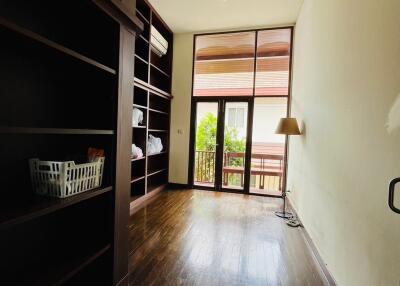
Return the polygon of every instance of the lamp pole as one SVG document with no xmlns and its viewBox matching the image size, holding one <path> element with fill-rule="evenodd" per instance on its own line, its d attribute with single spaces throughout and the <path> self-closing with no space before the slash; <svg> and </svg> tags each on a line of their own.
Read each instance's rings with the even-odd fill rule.
<svg viewBox="0 0 400 286">
<path fill-rule="evenodd" d="M 281 134 L 286 136 L 286 150 L 285 148 L 286 157 L 284 161 L 284 179 L 282 191 L 283 207 L 283 211 L 276 211 L 275 214 L 277 216 L 286 219 L 291 219 L 295 216 L 290 212 L 286 212 L 286 184 L 288 168 L 288 163 L 287 165 L 288 157 L 288 153 L 289 135 L 300 135 L 301 133 L 298 127 L 297 120 L 294 118 L 281 118 L 276 131 L 276 134 Z"/>
</svg>

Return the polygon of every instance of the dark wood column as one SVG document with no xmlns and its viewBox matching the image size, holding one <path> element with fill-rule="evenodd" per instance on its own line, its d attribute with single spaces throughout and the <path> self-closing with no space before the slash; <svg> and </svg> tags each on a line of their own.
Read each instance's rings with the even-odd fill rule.
<svg viewBox="0 0 400 286">
<path fill-rule="evenodd" d="M 134 43 L 135 33 L 132 33 L 123 26 L 121 26 L 120 33 L 119 83 L 118 94 L 117 142 L 116 159 L 117 161 L 115 179 L 116 177 L 115 216 L 115 226 L 114 241 L 116 246 L 114 250 L 114 284 L 123 285 L 127 285 L 129 245 L 128 247 L 129 238 L 128 225 L 129 215 L 131 164 L 130 157 L 127 155 L 131 153 L 132 135 L 132 113 L 133 91 L 134 59 Z"/>
</svg>

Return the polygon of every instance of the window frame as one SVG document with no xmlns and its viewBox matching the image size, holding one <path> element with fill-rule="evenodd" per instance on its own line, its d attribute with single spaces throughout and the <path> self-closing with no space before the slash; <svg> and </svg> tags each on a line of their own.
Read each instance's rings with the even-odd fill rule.
<svg viewBox="0 0 400 286">
<path fill-rule="evenodd" d="M 244 189 L 243 193 L 258 196 L 276 197 L 277 196 L 252 193 L 250 193 L 251 167 L 252 141 L 255 98 L 261 98 L 265 97 L 270 98 L 278 98 L 283 97 L 287 98 L 287 116 L 290 117 L 291 105 L 291 98 L 293 74 L 293 63 L 294 31 L 294 26 L 281 26 L 283 27 L 261 28 L 257 29 L 231 30 L 222 32 L 204 33 L 193 34 L 192 70 L 191 104 L 191 110 L 189 154 L 188 175 L 188 187 L 194 187 L 194 172 L 193 174 L 194 163 L 195 125 L 194 118 L 195 120 L 194 107 L 197 102 L 210 100 L 229 99 L 233 99 L 240 100 L 240 98 L 249 100 L 249 107 L 247 115 L 247 131 L 248 133 L 246 145 L 247 154 L 245 159 L 247 172 L 246 171 L 245 178 Z M 208 35 L 254 31 L 256 32 L 256 40 L 254 57 L 257 58 L 257 46 L 258 32 L 266 30 L 278 30 L 281 29 L 290 29 L 291 33 L 290 40 L 289 70 L 288 89 L 288 95 L 255 95 L 255 86 L 257 62 L 254 60 L 253 87 L 253 96 L 194 96 L 195 63 L 196 49 L 196 37 L 204 35 Z M 284 151 L 285 161 L 283 181 L 283 188 L 285 191 L 287 184 L 287 160 L 288 156 L 289 137 L 286 136 Z M 206 188 L 201 188 L 201 189 L 214 191 L 215 188 Z M 224 190 L 226 192 L 236 192 L 234 191 Z"/>
</svg>

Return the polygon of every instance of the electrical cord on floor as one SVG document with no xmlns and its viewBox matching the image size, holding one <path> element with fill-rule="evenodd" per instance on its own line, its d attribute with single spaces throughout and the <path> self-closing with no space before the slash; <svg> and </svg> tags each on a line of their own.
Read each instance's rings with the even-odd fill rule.
<svg viewBox="0 0 400 286">
<path fill-rule="evenodd" d="M 294 215 L 290 218 L 286 219 L 286 224 L 291 227 L 297 227 L 301 226 L 301 224 L 297 217 Z"/>
</svg>

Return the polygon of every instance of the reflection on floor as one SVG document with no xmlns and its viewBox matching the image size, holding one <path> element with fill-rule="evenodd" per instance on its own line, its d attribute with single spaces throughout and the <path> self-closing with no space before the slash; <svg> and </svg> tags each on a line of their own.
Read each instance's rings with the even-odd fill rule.
<svg viewBox="0 0 400 286">
<path fill-rule="evenodd" d="M 323 285 L 322 281 L 299 228 L 290 228 L 280 219 L 274 216 L 273 212 L 281 206 L 281 199 L 207 191 L 187 190 L 163 191 L 159 197 L 131 217 L 130 228 L 131 237 L 130 272 L 130 284 L 135 285 L 202 285 L 206 286 L 219 285 L 290 285 Z"/>
<path fill-rule="evenodd" d="M 215 185 L 214 183 L 200 182 L 195 182 L 195 185 L 199 187 L 209 187 L 213 188 Z"/>
<path fill-rule="evenodd" d="M 250 188 L 250 193 L 255 194 L 267 195 L 272 196 L 282 196 L 282 192 L 280 191 L 274 190 L 262 189 L 254 188 Z"/>
</svg>

